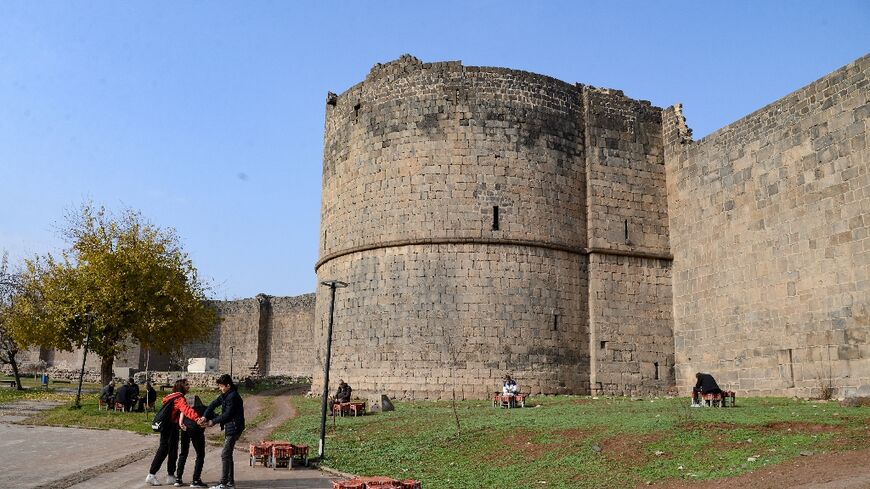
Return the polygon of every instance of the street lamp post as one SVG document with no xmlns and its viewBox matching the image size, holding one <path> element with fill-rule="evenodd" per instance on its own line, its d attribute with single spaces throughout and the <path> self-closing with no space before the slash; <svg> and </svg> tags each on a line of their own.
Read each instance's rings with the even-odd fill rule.
<svg viewBox="0 0 870 489">
<path fill-rule="evenodd" d="M 83 353 L 83 358 L 78 385 L 77 394 L 74 409 L 80 409 L 81 407 L 80 400 L 84 373 L 86 364 L 87 354 L 89 347 L 89 343 L 92 332 L 93 320 L 91 313 L 86 313 L 84 317 L 88 322 L 88 332 L 86 337 L 86 341 Z"/>
<path fill-rule="evenodd" d="M 230 376 L 232 379 L 233 375 L 233 362 L 234 350 L 234 346 L 231 346 L 230 349 Z"/>
<path fill-rule="evenodd" d="M 325 446 L 326 417 L 327 409 L 327 401 L 329 386 L 329 373 L 331 357 L 331 347 L 333 328 L 334 309 L 336 289 L 347 287 L 348 284 L 337 280 L 328 280 L 320 283 L 331 288 L 331 298 L 329 310 L 329 318 L 327 336 L 326 353 L 324 365 L 324 372 L 323 391 L 321 411 L 321 426 L 318 455 L 319 459 L 323 461 Z"/>
</svg>

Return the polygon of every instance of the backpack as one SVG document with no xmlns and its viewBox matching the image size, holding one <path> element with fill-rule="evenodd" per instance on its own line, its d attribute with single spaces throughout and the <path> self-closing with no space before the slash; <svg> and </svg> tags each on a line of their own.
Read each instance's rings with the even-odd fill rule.
<svg viewBox="0 0 870 489">
<path fill-rule="evenodd" d="M 171 423 L 170 416 L 176 397 L 174 397 L 168 402 L 164 402 L 161 407 L 156 413 L 152 421 L 151 426 L 152 430 L 156 432 L 162 431 L 163 427 Z"/>
</svg>

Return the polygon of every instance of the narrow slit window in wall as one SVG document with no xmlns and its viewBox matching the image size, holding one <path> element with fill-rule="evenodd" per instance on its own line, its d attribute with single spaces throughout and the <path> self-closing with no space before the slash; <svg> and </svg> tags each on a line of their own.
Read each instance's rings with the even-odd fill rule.
<svg viewBox="0 0 870 489">
<path fill-rule="evenodd" d="M 552 330 L 555 331 L 559 330 L 558 329 L 559 315 L 554 313 L 553 316 Z"/>
<path fill-rule="evenodd" d="M 492 221 L 492 230 L 496 231 L 499 230 L 499 207 L 497 206 L 493 206 Z"/>
<path fill-rule="evenodd" d="M 655 372 L 654 380 L 660 380 L 660 373 L 659 364 L 658 362 L 654 362 Z"/>
<path fill-rule="evenodd" d="M 607 343 L 607 341 L 600 341 L 600 349 L 606 349 Z"/>
<path fill-rule="evenodd" d="M 628 225 L 628 221 L 626 220 L 624 220 L 624 239 L 627 243 L 629 240 Z"/>
</svg>

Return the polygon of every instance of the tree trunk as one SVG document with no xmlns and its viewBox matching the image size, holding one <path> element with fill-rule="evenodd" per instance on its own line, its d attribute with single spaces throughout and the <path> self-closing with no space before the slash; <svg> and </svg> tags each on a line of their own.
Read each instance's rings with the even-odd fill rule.
<svg viewBox="0 0 870 489">
<path fill-rule="evenodd" d="M 20 375 L 17 363 L 15 356 L 10 354 L 9 362 L 11 366 L 17 387 L 17 390 L 23 390 L 21 382 Z"/>
<path fill-rule="evenodd" d="M 105 357 L 101 357 L 101 385 L 105 385 L 109 383 L 114 377 L 113 365 L 114 361 L 114 356 L 107 356 Z"/>
</svg>

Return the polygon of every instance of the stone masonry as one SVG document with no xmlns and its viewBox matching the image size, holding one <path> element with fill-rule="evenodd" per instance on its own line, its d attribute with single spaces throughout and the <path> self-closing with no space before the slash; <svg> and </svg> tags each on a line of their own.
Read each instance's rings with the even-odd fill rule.
<svg viewBox="0 0 870 489">
<path fill-rule="evenodd" d="M 406 55 L 395 62 L 376 66 L 364 81 L 341 95 L 328 96 L 324 151 L 321 257 L 317 265 L 318 280 L 339 279 L 351 284 L 339 292 L 335 309 L 334 372 L 363 392 L 383 392 L 396 397 L 429 398 L 484 397 L 499 387 L 501 376 L 510 372 L 531 394 L 584 393 L 642 394 L 660 392 L 673 383 L 673 345 L 670 319 L 670 294 L 659 292 L 670 284 L 670 259 L 660 109 L 626 97 L 619 91 L 569 84 L 544 76 L 502 68 L 466 67 L 457 62 L 426 63 Z M 323 288 L 317 300 L 317 345 L 322 345 L 329 304 Z M 649 305 L 626 314 L 625 304 L 635 300 Z M 315 371 L 315 388 L 323 378 Z"/>
<path fill-rule="evenodd" d="M 870 261 L 867 256 L 870 249 L 870 177 L 867 146 L 869 57 L 864 57 L 694 143 L 678 106 L 665 111 L 664 133 L 673 267 L 673 302 L 677 381 L 685 387 L 696 370 L 715 372 L 722 386 L 754 394 L 815 396 L 830 388 L 836 396 L 870 395 Z"/>
</svg>

